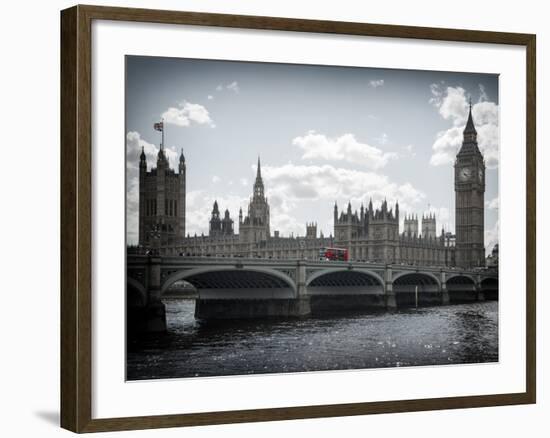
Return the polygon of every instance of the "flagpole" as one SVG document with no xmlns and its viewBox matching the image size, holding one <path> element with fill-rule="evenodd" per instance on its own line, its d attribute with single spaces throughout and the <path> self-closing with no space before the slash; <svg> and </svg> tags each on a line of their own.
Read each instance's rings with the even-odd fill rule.
<svg viewBox="0 0 550 438">
<path fill-rule="evenodd" d="M 165 119 L 161 118 L 162 137 L 162 149 L 164 149 L 164 120 Z"/>
</svg>

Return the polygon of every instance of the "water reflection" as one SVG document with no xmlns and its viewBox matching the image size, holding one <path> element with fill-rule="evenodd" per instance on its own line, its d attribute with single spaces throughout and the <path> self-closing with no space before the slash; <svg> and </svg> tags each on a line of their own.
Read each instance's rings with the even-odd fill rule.
<svg viewBox="0 0 550 438">
<path fill-rule="evenodd" d="M 238 321 L 218 323 L 200 323 L 194 320 L 194 300 L 166 300 L 168 333 L 128 341 L 127 376 L 129 380 L 162 378 L 312 371 L 468 363 L 493 362 L 498 361 L 498 302 L 492 301 L 449 306 L 399 310 L 394 313 L 338 315 L 289 320 Z"/>
</svg>

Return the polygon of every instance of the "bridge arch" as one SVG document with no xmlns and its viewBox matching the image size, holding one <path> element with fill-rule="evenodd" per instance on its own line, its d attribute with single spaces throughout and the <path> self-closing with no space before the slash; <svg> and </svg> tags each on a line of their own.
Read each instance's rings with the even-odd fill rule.
<svg viewBox="0 0 550 438">
<path fill-rule="evenodd" d="M 161 285 L 161 295 L 174 283 L 180 280 L 185 280 L 197 288 L 200 298 L 205 298 L 205 290 L 211 296 L 236 298 L 242 297 L 259 298 L 292 298 L 298 296 L 294 279 L 282 272 L 266 268 L 250 267 L 239 268 L 232 266 L 210 266 L 178 271 L 169 276 Z"/>
<path fill-rule="evenodd" d="M 450 302 L 455 303 L 466 303 L 478 300 L 478 296 L 475 278 L 470 275 L 460 273 L 452 276 L 446 280 L 446 285 L 449 296 Z"/>
<path fill-rule="evenodd" d="M 396 274 L 393 278 L 393 285 L 415 285 L 422 286 L 435 285 L 439 288 L 441 285 L 440 279 L 431 272 L 403 272 Z"/>
<path fill-rule="evenodd" d="M 408 307 L 415 306 L 418 302 L 418 305 L 432 305 L 441 304 L 442 300 L 440 280 L 431 272 L 407 272 L 406 271 L 397 274 L 393 279 L 392 288 L 395 295 L 396 305 L 399 307 Z"/>
<path fill-rule="evenodd" d="M 138 281 L 130 277 L 127 277 L 126 282 L 126 321 L 127 333 L 132 334 L 145 330 L 148 300 L 146 288 Z"/>
<path fill-rule="evenodd" d="M 139 282 L 131 277 L 127 277 L 126 282 L 127 284 L 126 288 L 127 298 L 127 305 L 134 307 L 144 307 L 147 303 L 147 292 L 144 286 Z"/>
<path fill-rule="evenodd" d="M 307 293 L 310 297 L 311 313 L 318 314 L 325 312 L 350 311 L 385 308 L 386 303 L 383 278 L 375 272 L 365 269 L 328 268 L 315 272 L 306 281 Z"/>
<path fill-rule="evenodd" d="M 355 286 L 365 285 L 374 286 L 384 286 L 384 280 L 378 273 L 364 269 L 344 269 L 335 268 L 331 269 L 325 269 L 314 273 L 306 280 L 306 286 L 311 287 L 325 286 L 322 282 L 323 278 L 328 283 L 332 282 L 335 285 L 346 286 L 344 285 Z"/>
<path fill-rule="evenodd" d="M 462 281 L 464 280 L 457 278 L 460 277 L 464 277 L 468 279 L 475 285 L 476 281 L 475 277 L 469 274 L 463 273 L 448 273 L 446 276 L 446 281 L 447 283 L 452 280 L 455 279 L 455 281 Z"/>
</svg>

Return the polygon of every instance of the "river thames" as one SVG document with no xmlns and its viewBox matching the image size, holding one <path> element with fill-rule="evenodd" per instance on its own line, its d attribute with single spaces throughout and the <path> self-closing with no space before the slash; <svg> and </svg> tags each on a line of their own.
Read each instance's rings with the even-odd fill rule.
<svg viewBox="0 0 550 438">
<path fill-rule="evenodd" d="M 498 300 L 437 307 L 422 307 L 418 309 L 401 309 L 391 313 L 328 315 L 300 319 L 227 321 L 219 323 L 201 323 L 194 319 L 194 301 L 186 299 L 166 299 L 166 306 L 168 331 L 164 334 L 151 335 L 128 341 L 127 360 L 127 380 L 133 380 L 314 371 L 498 362 Z"/>
</svg>

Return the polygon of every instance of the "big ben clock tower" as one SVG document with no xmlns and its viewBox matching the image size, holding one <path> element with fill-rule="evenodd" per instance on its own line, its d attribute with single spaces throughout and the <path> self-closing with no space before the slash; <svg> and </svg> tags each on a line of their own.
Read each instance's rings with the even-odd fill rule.
<svg viewBox="0 0 550 438">
<path fill-rule="evenodd" d="M 454 167 L 455 171 L 455 196 L 456 202 L 455 206 L 456 238 L 456 264 L 461 267 L 471 268 L 485 265 L 484 231 L 484 203 L 485 181 L 485 163 L 477 143 L 477 134 L 472 117 L 472 108 L 470 103 L 469 116 L 464 130 L 462 147 L 457 155 Z"/>
</svg>

